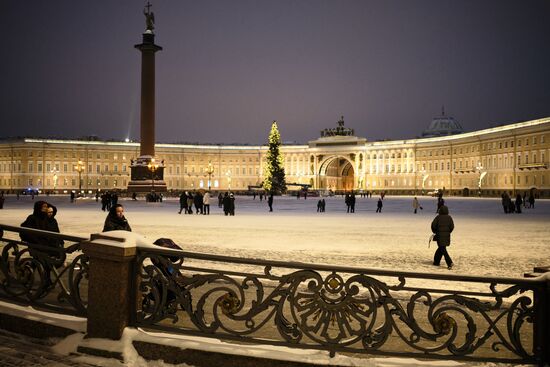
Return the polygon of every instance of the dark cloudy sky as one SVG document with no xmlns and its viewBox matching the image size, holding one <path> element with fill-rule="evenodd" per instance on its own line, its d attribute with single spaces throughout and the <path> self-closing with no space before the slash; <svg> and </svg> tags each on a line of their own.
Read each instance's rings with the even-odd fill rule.
<svg viewBox="0 0 550 367">
<path fill-rule="evenodd" d="M 156 42 L 165 49 L 157 54 L 157 141 L 168 142 L 235 143 L 265 143 L 272 119 L 278 121 L 283 140 L 303 142 L 317 138 L 321 129 L 334 126 L 340 115 L 345 115 L 346 125 L 370 140 L 417 137 L 444 105 L 447 113 L 458 119 L 466 130 L 475 130 L 493 125 L 550 116 L 550 0 L 489 1 L 289 0 L 152 0 L 156 21 Z M 1 136 L 51 136 L 74 137 L 97 135 L 105 139 L 139 138 L 140 54 L 133 46 L 140 41 L 146 24 L 142 12 L 144 1 L 5 0 L 1 2 L 0 101 Z"/>
</svg>

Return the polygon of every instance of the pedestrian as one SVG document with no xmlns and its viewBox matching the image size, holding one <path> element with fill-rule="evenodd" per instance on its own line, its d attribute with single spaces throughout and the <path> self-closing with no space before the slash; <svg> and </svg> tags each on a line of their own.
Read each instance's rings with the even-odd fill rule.
<svg viewBox="0 0 550 367">
<path fill-rule="evenodd" d="M 210 194 L 207 190 L 203 196 L 202 198 L 203 202 L 203 215 L 209 215 L 210 213 Z"/>
<path fill-rule="evenodd" d="M 418 200 L 417 197 L 414 197 L 413 201 L 412 206 L 414 210 L 414 214 L 417 214 L 417 211 L 418 209 L 423 210 L 423 209 Z"/>
<path fill-rule="evenodd" d="M 443 196 L 439 196 L 438 199 L 437 204 L 437 208 L 436 213 L 438 213 L 440 208 L 445 205 L 445 200 L 441 197 Z"/>
<path fill-rule="evenodd" d="M 4 204 L 5 200 L 4 193 L 2 192 L 0 196 L 0 209 L 3 209 Z"/>
<path fill-rule="evenodd" d="M 351 213 L 350 212 L 351 201 L 350 196 L 347 192 L 345 195 L 345 204 L 347 208 L 347 213 Z"/>
<path fill-rule="evenodd" d="M 529 196 L 529 200 L 528 198 L 529 204 L 529 208 L 534 208 L 535 206 L 535 197 L 533 192 L 531 192 Z"/>
<path fill-rule="evenodd" d="M 230 216 L 234 216 L 235 214 L 235 198 L 233 193 L 230 193 L 229 198 L 229 214 Z"/>
<path fill-rule="evenodd" d="M 132 198 L 133 201 L 137 201 L 137 194 L 138 193 L 134 192 L 133 191 Z"/>
<path fill-rule="evenodd" d="M 223 204 L 224 195 L 220 192 L 219 191 L 218 198 L 218 207 L 221 208 L 222 208 Z"/>
<path fill-rule="evenodd" d="M 256 197 L 256 193 L 254 190 L 253 192 L 253 199 L 254 201 Z"/>
<path fill-rule="evenodd" d="M 187 214 L 193 214 L 193 210 L 192 209 L 194 200 L 193 195 L 191 192 L 187 192 Z"/>
<path fill-rule="evenodd" d="M 73 203 L 75 198 L 75 194 L 74 191 L 71 191 L 70 196 L 70 202 Z"/>
<path fill-rule="evenodd" d="M 322 202 L 320 198 L 317 204 L 317 212 L 322 212 Z"/>
<path fill-rule="evenodd" d="M 96 191 L 95 198 L 96 204 L 99 200 L 99 196 L 100 197 L 99 191 Z"/>
<path fill-rule="evenodd" d="M 104 225 L 103 232 L 118 230 L 128 231 L 132 231 L 130 226 L 127 220 L 124 215 L 124 208 L 120 203 L 110 209 L 105 221 Z"/>
<path fill-rule="evenodd" d="M 506 192 L 503 192 L 501 195 L 501 203 L 503 207 L 504 213 L 507 214 L 509 209 L 507 197 L 508 196 Z"/>
<path fill-rule="evenodd" d="M 230 214 L 230 208 L 231 204 L 230 201 L 229 194 L 230 193 L 226 192 L 223 198 L 223 205 L 224 215 L 226 216 Z"/>
<path fill-rule="evenodd" d="M 196 214 L 203 214 L 203 200 L 202 195 L 200 192 L 196 192 L 194 196 L 194 203 L 196 211 Z"/>
<path fill-rule="evenodd" d="M 321 209 L 323 209 L 320 211 L 325 212 L 326 207 L 326 203 L 324 197 L 322 200 L 322 207 Z"/>
<path fill-rule="evenodd" d="M 269 212 L 273 212 L 273 193 L 270 193 L 268 200 Z"/>
<path fill-rule="evenodd" d="M 377 204 L 377 208 L 376 212 L 381 214 L 383 205 L 382 198 L 379 198 Z"/>
<path fill-rule="evenodd" d="M 354 192 L 352 192 L 350 196 L 350 205 L 351 213 L 354 213 L 355 211 L 356 198 Z"/>
<path fill-rule="evenodd" d="M 437 215 L 431 223 L 431 229 L 434 234 L 434 239 L 437 243 L 438 247 L 434 255 L 434 260 L 433 265 L 438 266 L 440 265 L 441 257 L 444 257 L 449 270 L 454 266 L 453 262 L 447 251 L 447 247 L 451 244 L 451 233 L 454 229 L 454 223 L 452 218 L 449 214 L 448 206 L 443 205 L 439 210 Z"/>
<path fill-rule="evenodd" d="M 182 211 L 185 210 L 184 213 L 187 214 L 187 197 L 186 192 L 182 192 L 180 195 L 179 199 L 180 209 L 178 213 L 179 214 L 181 214 Z"/>
<path fill-rule="evenodd" d="M 515 204 L 516 209 L 516 213 L 521 213 L 521 206 L 523 202 L 521 195 L 518 193 L 516 197 Z"/>
<path fill-rule="evenodd" d="M 264 196 L 263 192 L 260 192 L 259 196 L 260 202 L 263 200 L 263 196 Z"/>
</svg>

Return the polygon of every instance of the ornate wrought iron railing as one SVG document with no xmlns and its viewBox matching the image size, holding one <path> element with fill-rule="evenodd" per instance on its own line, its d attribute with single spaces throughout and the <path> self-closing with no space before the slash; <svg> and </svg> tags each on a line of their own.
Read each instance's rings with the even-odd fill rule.
<svg viewBox="0 0 550 367">
<path fill-rule="evenodd" d="M 65 235 L 58 233 L 0 224 L 0 244 L 2 248 L 0 263 L 0 297 L 26 304 L 31 304 L 49 310 L 78 315 L 86 316 L 87 301 L 88 257 L 80 251 L 80 243 L 89 239 L 80 237 Z M 19 239 L 22 233 L 36 240 L 34 244 Z"/>
<path fill-rule="evenodd" d="M 139 326 L 193 335 L 240 341 L 329 351 L 332 357 L 337 352 L 481 361 L 537 363 L 547 359 L 548 337 L 548 275 L 533 279 L 515 278 L 495 278 L 446 274 L 433 274 L 295 263 L 217 256 L 162 249 L 141 248 L 138 255 L 140 305 L 136 317 Z"/>
</svg>

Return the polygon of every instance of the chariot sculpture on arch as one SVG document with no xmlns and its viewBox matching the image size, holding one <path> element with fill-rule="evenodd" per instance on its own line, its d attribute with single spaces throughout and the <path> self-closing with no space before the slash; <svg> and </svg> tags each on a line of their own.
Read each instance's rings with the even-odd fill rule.
<svg viewBox="0 0 550 367">
<path fill-rule="evenodd" d="M 152 5 L 148 2 L 146 6 L 144 8 L 143 12 L 146 18 L 146 32 L 150 32 L 152 33 L 154 29 L 154 21 L 155 23 L 154 17 L 154 13 L 149 9 Z"/>
</svg>

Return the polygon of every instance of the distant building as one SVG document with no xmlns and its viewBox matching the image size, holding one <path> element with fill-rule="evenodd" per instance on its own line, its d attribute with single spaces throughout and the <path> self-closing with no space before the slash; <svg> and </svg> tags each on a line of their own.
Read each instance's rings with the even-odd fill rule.
<svg viewBox="0 0 550 367">
<path fill-rule="evenodd" d="M 422 132 L 422 137 L 435 137 L 452 135 L 464 133 L 464 131 L 462 127 L 457 120 L 450 116 L 446 116 L 443 108 L 442 111 L 442 115 L 434 118 L 427 129 Z"/>
<path fill-rule="evenodd" d="M 391 194 L 410 194 L 444 189 L 447 195 L 475 195 L 480 190 L 483 195 L 499 195 L 502 191 L 521 192 L 534 189 L 543 197 L 550 197 L 550 174 L 549 170 L 550 142 L 550 117 L 464 133 L 457 132 L 461 125 L 449 117 L 442 116 L 427 130 L 433 132 L 447 130 L 447 134 L 413 139 L 369 142 L 366 138 L 354 136 L 353 130 L 345 127 L 342 118 L 336 127 L 323 130 L 321 137 L 302 145 L 281 145 L 287 182 L 306 184 L 317 190 L 343 190 L 384 191 Z M 68 192 L 79 188 L 79 173 L 76 167 L 79 160 L 84 168 L 80 173 L 82 191 L 90 192 L 97 190 L 126 189 L 130 176 L 130 163 L 140 155 L 139 143 L 88 140 L 33 139 L 0 140 L 0 190 L 12 192 L 29 188 L 44 191 Z M 267 146 L 176 144 L 155 144 L 155 154 L 165 163 L 164 177 L 168 190 L 194 190 L 211 186 L 212 190 L 225 190 L 244 191 L 263 182 L 262 175 Z M 206 173 L 210 163 L 214 170 L 211 174 Z M 446 117 L 448 125 L 443 124 Z"/>
</svg>

